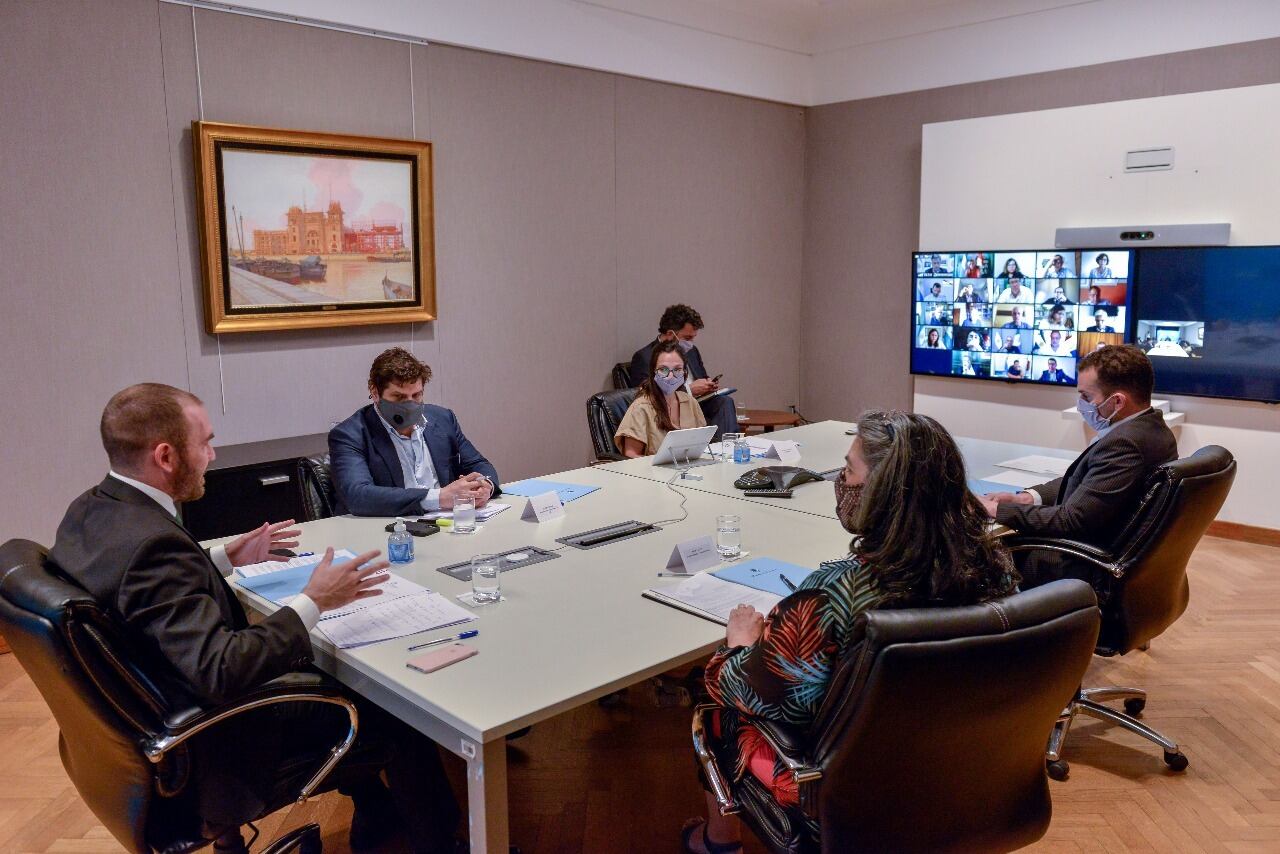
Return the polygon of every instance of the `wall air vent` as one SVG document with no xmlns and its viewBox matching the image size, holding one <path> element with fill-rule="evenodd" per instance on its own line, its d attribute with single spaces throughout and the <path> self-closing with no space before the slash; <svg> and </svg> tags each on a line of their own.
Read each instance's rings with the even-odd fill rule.
<svg viewBox="0 0 1280 854">
<path fill-rule="evenodd" d="M 1174 149 L 1170 147 L 1163 147 L 1127 151 L 1125 158 L 1125 172 L 1130 173 L 1172 170 L 1174 162 Z"/>
</svg>

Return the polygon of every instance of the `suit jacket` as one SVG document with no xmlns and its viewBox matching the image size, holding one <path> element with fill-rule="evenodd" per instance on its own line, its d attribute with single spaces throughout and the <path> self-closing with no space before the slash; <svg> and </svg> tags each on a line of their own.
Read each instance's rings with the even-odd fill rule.
<svg viewBox="0 0 1280 854">
<path fill-rule="evenodd" d="M 1104 548 L 1109 547 L 1131 517 L 1146 487 L 1148 478 L 1158 466 L 1177 458 L 1176 438 L 1165 424 L 1161 410 L 1151 409 L 1109 431 L 1080 454 L 1061 478 L 1033 487 L 1043 498 L 1042 506 L 1002 503 L 997 507 L 996 521 L 1020 532 L 1042 536 L 1069 538 Z"/>
<path fill-rule="evenodd" d="M 137 634 L 142 648 L 151 654 L 159 688 L 176 709 L 192 704 L 207 706 L 230 701 L 256 686 L 291 671 L 305 668 L 312 660 L 310 637 L 295 610 L 285 607 L 251 627 L 244 611 L 214 563 L 184 527 L 147 495 L 109 475 L 101 483 L 73 501 L 59 527 L 50 556 L 54 563 L 107 607 L 114 609 Z"/>
<path fill-rule="evenodd" d="M 637 387 L 649 376 L 649 366 L 653 351 L 658 343 L 656 338 L 636 352 L 633 356 L 629 370 L 629 374 L 632 388 Z M 698 350 L 695 345 L 685 355 L 688 372 L 687 379 L 692 380 L 709 378 L 709 374 L 702 360 Z"/>
<path fill-rule="evenodd" d="M 429 490 L 421 488 L 406 488 L 402 468 L 392 440 L 373 404 L 369 404 L 332 429 L 328 437 L 335 492 L 335 509 L 338 514 L 349 513 L 361 516 L 415 516 L 422 514 L 421 502 Z M 494 496 L 500 493 L 498 475 L 493 466 L 464 435 L 453 412 L 443 407 L 426 405 L 423 435 L 440 486 L 446 486 L 459 477 L 474 472 L 486 476 L 494 484 Z"/>
</svg>

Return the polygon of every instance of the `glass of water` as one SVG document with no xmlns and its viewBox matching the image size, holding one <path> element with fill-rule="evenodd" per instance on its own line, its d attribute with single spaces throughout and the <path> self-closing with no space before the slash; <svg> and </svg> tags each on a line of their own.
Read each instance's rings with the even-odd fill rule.
<svg viewBox="0 0 1280 854">
<path fill-rule="evenodd" d="M 717 551 L 722 559 L 731 560 L 737 559 L 741 554 L 741 517 L 737 515 L 717 515 L 716 520 L 716 539 Z"/>
<path fill-rule="evenodd" d="M 473 599 L 478 604 L 485 604 L 499 601 L 501 592 L 500 571 L 501 557 L 493 554 L 479 554 L 470 559 Z"/>
<path fill-rule="evenodd" d="M 732 461 L 733 449 L 739 435 L 738 433 L 726 432 L 722 434 L 722 441 L 720 447 L 720 453 L 717 457 L 726 462 Z"/>
<path fill-rule="evenodd" d="M 468 496 L 455 498 L 453 510 L 453 530 L 458 533 L 473 533 L 476 529 L 476 514 L 475 501 L 473 497 Z"/>
</svg>

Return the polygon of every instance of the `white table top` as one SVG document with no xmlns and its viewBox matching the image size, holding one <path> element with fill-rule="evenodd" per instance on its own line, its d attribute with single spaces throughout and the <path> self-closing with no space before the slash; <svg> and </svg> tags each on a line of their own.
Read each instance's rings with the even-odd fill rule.
<svg viewBox="0 0 1280 854">
<path fill-rule="evenodd" d="M 336 650 L 318 630 L 311 635 L 319 653 L 331 657 L 352 680 L 371 679 L 469 738 L 485 742 L 706 654 L 724 638 L 723 627 L 641 597 L 647 587 L 679 582 L 658 576 L 676 543 L 714 532 L 714 517 L 729 510 L 742 516 L 743 546 L 755 556 L 769 556 L 812 567 L 847 553 L 848 535 L 828 519 L 762 507 L 686 488 L 688 519 L 652 533 L 589 550 L 565 549 L 559 558 L 502 573 L 504 602 L 476 609 L 477 622 L 350 650 Z M 452 598 L 470 586 L 436 571 L 436 567 L 465 560 L 475 554 L 532 545 L 547 549 L 559 548 L 555 538 L 631 519 L 654 521 L 680 516 L 679 497 L 658 482 L 585 468 L 553 475 L 558 481 L 599 486 L 599 490 L 566 505 L 566 517 L 539 525 L 519 519 L 524 499 L 506 497 L 513 507 L 488 521 L 473 535 L 438 534 L 415 540 L 416 562 L 392 570 Z M 376 548 L 385 551 L 387 519 L 339 517 L 304 524 L 300 549 L 320 552 L 328 545 L 360 551 Z M 408 646 L 469 628 L 479 628 L 479 636 L 467 642 L 481 650 L 478 656 L 428 675 L 405 668 Z M 239 591 L 252 607 L 269 613 L 275 606 L 258 596 Z"/>
<path fill-rule="evenodd" d="M 792 498 L 750 498 L 732 484 L 737 478 L 757 467 L 779 463 L 754 457 L 748 465 L 723 462 L 695 467 L 691 472 L 702 477 L 702 481 L 676 481 L 685 488 L 777 508 L 836 519 L 834 491 L 829 482 L 809 482 L 795 488 Z M 757 438 L 794 440 L 800 444 L 801 458 L 798 465 L 819 473 L 843 466 L 845 456 L 854 438 L 845 432 L 854 426 L 850 422 L 825 421 L 765 434 Z M 998 463 L 1029 455 L 1049 456 L 1072 461 L 1079 453 L 1075 451 L 956 436 L 956 441 L 965 459 L 969 479 L 982 480 L 1009 469 L 999 468 Z M 666 481 L 677 471 L 672 465 L 653 466 L 649 456 L 598 466 L 595 470 L 655 481 Z"/>
<path fill-rule="evenodd" d="M 458 632 L 456 627 L 350 650 L 336 650 L 321 633 L 312 632 L 320 658 L 332 660 L 343 681 L 377 685 L 470 738 L 485 742 L 711 652 L 724 636 L 720 626 L 643 598 L 645 588 L 678 582 L 658 577 L 676 543 L 714 533 L 715 515 L 731 511 L 742 516 L 743 546 L 755 557 L 773 557 L 812 567 L 847 553 L 849 536 L 835 523 L 833 487 L 827 482 L 798 486 L 793 499 L 747 499 L 731 482 L 762 461 L 754 460 L 750 466 L 721 463 L 696 468 L 703 481 L 674 481 L 687 500 L 688 518 L 659 531 L 589 550 L 564 549 L 556 559 L 502 573 L 504 602 L 476 609 L 478 636 L 470 641 L 481 654 L 430 675 L 406 669 L 407 646 Z M 415 540 L 416 562 L 393 571 L 452 598 L 470 587 L 435 570 L 440 566 L 463 561 L 475 554 L 531 546 L 557 550 L 555 538 L 632 519 L 649 522 L 680 517 L 680 498 L 664 485 L 676 472 L 639 459 L 546 476 L 552 480 L 597 486 L 601 489 L 566 505 L 566 518 L 540 524 L 519 519 L 524 499 L 509 495 L 496 500 L 514 505 L 469 535 L 443 533 Z M 386 548 L 385 519 L 345 516 L 304 524 L 300 549 L 319 552 L 329 545 L 360 551 Z M 844 422 L 822 422 L 769 434 L 802 442 L 802 465 L 820 471 L 840 466 L 852 440 Z M 985 478 L 1000 470 L 995 463 L 1032 453 L 1072 459 L 1075 452 L 975 439 L 958 439 L 972 478 Z M 240 596 L 258 611 L 271 612 L 276 606 L 242 590 Z"/>
</svg>

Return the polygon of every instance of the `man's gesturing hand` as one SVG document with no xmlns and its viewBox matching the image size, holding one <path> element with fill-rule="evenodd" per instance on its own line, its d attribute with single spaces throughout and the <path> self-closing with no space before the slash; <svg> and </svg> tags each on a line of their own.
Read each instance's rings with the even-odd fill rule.
<svg viewBox="0 0 1280 854">
<path fill-rule="evenodd" d="M 385 574 L 378 575 L 390 565 L 387 561 L 371 562 L 382 553 L 377 550 L 366 552 L 349 561 L 334 565 L 333 561 L 334 551 L 330 546 L 326 550 L 324 558 L 317 566 L 302 593 L 308 596 L 322 613 L 345 606 L 356 600 L 380 595 L 382 591 L 375 588 L 387 581 L 389 576 Z"/>
</svg>

